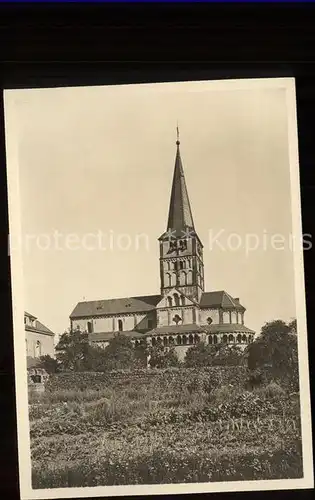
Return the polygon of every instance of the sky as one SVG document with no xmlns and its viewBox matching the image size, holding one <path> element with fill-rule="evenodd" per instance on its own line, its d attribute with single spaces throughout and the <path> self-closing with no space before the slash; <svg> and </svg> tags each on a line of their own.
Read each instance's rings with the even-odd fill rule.
<svg viewBox="0 0 315 500">
<path fill-rule="evenodd" d="M 288 321 L 295 316 L 293 252 L 289 244 L 292 224 L 286 100 L 284 89 L 260 85 L 235 88 L 227 82 L 222 86 L 200 83 L 186 83 L 20 90 L 14 91 L 19 163 L 25 309 L 59 335 L 69 326 L 69 316 L 78 301 L 153 294 L 159 294 L 159 253 L 158 238 L 166 229 L 176 149 L 176 126 L 179 125 L 181 154 L 196 230 L 204 246 L 205 283 L 206 291 L 225 290 L 246 307 L 245 324 L 258 332 L 265 322 L 280 318 Z M 282 243 L 272 244 L 277 235 L 281 235 Z M 258 248 L 249 250 L 249 244 L 258 246 Z M 102 234 L 101 246 L 96 236 Z M 69 246 L 70 237 L 77 242 Z"/>
</svg>

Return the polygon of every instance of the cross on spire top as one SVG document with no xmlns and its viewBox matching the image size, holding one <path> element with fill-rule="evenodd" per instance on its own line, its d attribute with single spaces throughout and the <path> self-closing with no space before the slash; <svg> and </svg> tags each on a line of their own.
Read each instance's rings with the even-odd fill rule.
<svg viewBox="0 0 315 500">
<path fill-rule="evenodd" d="M 180 143 L 179 136 L 179 130 L 178 121 L 177 123 L 177 129 L 176 127 L 177 135 L 177 139 L 176 143 L 178 147 Z"/>
</svg>

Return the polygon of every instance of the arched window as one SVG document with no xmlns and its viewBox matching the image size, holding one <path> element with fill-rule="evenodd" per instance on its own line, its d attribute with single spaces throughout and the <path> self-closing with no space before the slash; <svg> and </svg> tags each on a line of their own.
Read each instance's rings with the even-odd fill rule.
<svg viewBox="0 0 315 500">
<path fill-rule="evenodd" d="M 186 335 L 183 335 L 182 339 L 183 345 L 186 345 L 187 343 L 187 339 Z"/>
<path fill-rule="evenodd" d="M 173 345 L 174 343 L 174 338 L 170 336 L 168 340 L 169 344 L 169 345 Z"/>
<path fill-rule="evenodd" d="M 194 307 L 192 311 L 192 316 L 193 324 L 196 324 L 196 310 Z"/>
<path fill-rule="evenodd" d="M 167 346 L 168 342 L 168 338 L 166 336 L 165 338 L 164 336 L 163 341 L 164 346 Z"/>
<path fill-rule="evenodd" d="M 237 322 L 237 313 L 234 311 L 232 311 L 231 314 L 231 323 L 232 323 L 236 324 Z"/>
<path fill-rule="evenodd" d="M 238 334 L 237 337 L 237 342 L 240 343 L 242 342 L 242 338 L 241 334 Z"/>
<path fill-rule="evenodd" d="M 41 350 L 41 342 L 39 341 L 37 341 L 35 345 L 35 357 L 40 357 L 42 353 L 41 352 L 42 348 Z"/>
<path fill-rule="evenodd" d="M 175 306 L 179 306 L 180 305 L 179 296 L 177 293 L 174 293 L 174 296 Z"/>
<path fill-rule="evenodd" d="M 196 333 L 194 337 L 195 341 L 196 344 L 200 342 L 199 334 L 198 336 Z"/>
<path fill-rule="evenodd" d="M 185 297 L 183 296 L 181 296 L 181 305 L 184 306 L 185 306 Z"/>
<path fill-rule="evenodd" d="M 185 271 L 181 271 L 180 276 L 180 285 L 186 285 L 187 280 Z"/>
<path fill-rule="evenodd" d="M 218 339 L 216 335 L 214 335 L 213 339 L 213 343 L 216 344 L 218 343 Z"/>
<path fill-rule="evenodd" d="M 173 306 L 172 298 L 171 297 L 167 297 L 168 306 L 171 307 Z"/>
<path fill-rule="evenodd" d="M 212 335 L 209 335 L 208 338 L 208 343 L 211 344 L 213 343 L 213 340 Z"/>
<path fill-rule="evenodd" d="M 190 334 L 189 337 L 189 344 L 193 344 L 194 343 L 194 339 L 192 334 Z"/>
<path fill-rule="evenodd" d="M 87 323 L 87 327 L 88 333 L 92 333 L 93 331 L 93 323 L 92 321 L 88 321 Z"/>
<path fill-rule="evenodd" d="M 230 315 L 229 311 L 224 311 L 223 314 L 223 323 L 230 323 Z"/>
<path fill-rule="evenodd" d="M 180 270 L 184 269 L 184 263 L 185 262 L 181 261 L 179 263 L 179 269 L 182 269 Z"/>
<path fill-rule="evenodd" d="M 120 318 L 118 321 L 118 329 L 120 332 L 123 331 L 123 322 Z"/>
<path fill-rule="evenodd" d="M 170 270 L 170 262 L 168 261 L 166 262 L 167 270 Z"/>
<path fill-rule="evenodd" d="M 188 285 L 192 284 L 193 280 L 193 275 L 192 270 L 189 270 L 187 276 L 187 283 Z"/>
<path fill-rule="evenodd" d="M 229 343 L 233 343 L 234 341 L 234 337 L 231 333 L 229 336 Z"/>
<path fill-rule="evenodd" d="M 172 280 L 171 275 L 170 273 L 166 273 L 166 278 L 167 286 L 171 286 L 171 278 Z"/>
<path fill-rule="evenodd" d="M 161 337 L 157 337 L 157 343 L 160 344 L 162 343 L 162 338 Z"/>
<path fill-rule="evenodd" d="M 182 340 L 180 335 L 177 335 L 177 345 L 181 345 L 182 344 Z"/>
<path fill-rule="evenodd" d="M 222 341 L 224 342 L 222 343 L 227 343 L 228 339 L 227 335 L 223 335 Z"/>
<path fill-rule="evenodd" d="M 176 286 L 176 273 L 172 273 L 171 286 Z"/>
<path fill-rule="evenodd" d="M 245 343 L 247 343 L 247 338 L 245 334 L 242 336 L 242 341 Z"/>
</svg>

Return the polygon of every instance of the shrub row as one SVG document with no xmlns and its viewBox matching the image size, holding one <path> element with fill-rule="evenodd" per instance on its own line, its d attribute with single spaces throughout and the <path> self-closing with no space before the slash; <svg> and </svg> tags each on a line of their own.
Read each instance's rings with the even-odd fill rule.
<svg viewBox="0 0 315 500">
<path fill-rule="evenodd" d="M 123 458 L 113 461 L 109 456 L 92 464 L 85 461 L 53 466 L 49 466 L 45 469 L 34 467 L 32 473 L 32 482 L 33 488 L 80 487 L 111 485 L 149 484 L 201 482 L 208 482 L 279 479 L 290 478 L 299 478 L 303 475 L 300 443 L 293 443 L 285 450 L 279 448 L 272 453 L 266 452 L 256 453 L 250 450 L 218 453 L 205 451 L 197 455 L 188 453 L 183 456 L 178 456 L 166 451 L 157 451 L 150 455 L 144 454 L 140 455 L 137 460 L 130 461 Z"/>
<path fill-rule="evenodd" d="M 117 387 L 121 385 L 125 386 L 129 385 L 133 386 L 144 385 L 155 383 L 162 386 L 174 385 L 180 389 L 184 386 L 188 386 L 193 392 L 197 387 L 210 391 L 211 389 L 224 384 L 242 386 L 245 384 L 248 375 L 246 367 L 240 366 L 223 367 L 210 367 L 201 369 L 187 368 L 172 368 L 161 370 L 153 369 L 149 370 L 143 369 L 128 371 L 129 370 L 114 371 L 106 373 L 92 372 L 76 372 L 62 373 L 51 375 L 46 385 L 47 390 L 53 392 L 63 390 L 72 390 L 83 391 L 88 389 L 101 390 L 105 387 Z"/>
</svg>

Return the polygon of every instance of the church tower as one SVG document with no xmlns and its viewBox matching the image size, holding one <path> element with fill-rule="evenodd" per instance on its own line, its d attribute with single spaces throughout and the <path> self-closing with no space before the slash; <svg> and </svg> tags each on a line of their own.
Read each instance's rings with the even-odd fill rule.
<svg viewBox="0 0 315 500">
<path fill-rule="evenodd" d="M 160 245 L 160 265 L 161 295 L 165 296 L 174 288 L 197 304 L 199 304 L 204 288 L 203 246 L 195 230 L 191 208 L 186 185 L 180 151 L 179 131 L 177 127 L 176 155 L 169 210 L 167 230 L 159 239 Z"/>
</svg>

